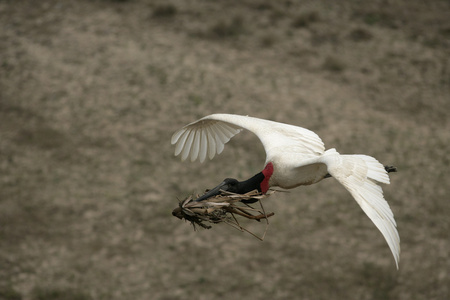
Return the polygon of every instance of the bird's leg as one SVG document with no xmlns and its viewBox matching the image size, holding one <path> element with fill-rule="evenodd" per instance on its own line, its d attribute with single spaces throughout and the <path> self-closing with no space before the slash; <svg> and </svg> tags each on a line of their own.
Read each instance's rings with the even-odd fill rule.
<svg viewBox="0 0 450 300">
<path fill-rule="evenodd" d="M 397 172 L 397 168 L 394 166 L 384 166 L 386 171 L 389 173 L 393 172 Z"/>
<path fill-rule="evenodd" d="M 388 165 L 384 166 L 385 169 L 387 173 L 396 172 L 397 172 L 397 168 L 394 166 L 386 166 Z M 332 177 L 328 172 L 324 177 L 325 178 L 327 178 Z"/>
</svg>

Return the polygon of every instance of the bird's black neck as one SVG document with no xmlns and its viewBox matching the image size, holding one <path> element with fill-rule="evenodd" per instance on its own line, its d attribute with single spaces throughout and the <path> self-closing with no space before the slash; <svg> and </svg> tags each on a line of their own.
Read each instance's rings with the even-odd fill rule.
<svg viewBox="0 0 450 300">
<path fill-rule="evenodd" d="M 264 179 L 265 177 L 262 172 L 259 172 L 259 173 L 255 175 L 249 179 L 238 183 L 237 192 L 237 193 L 242 194 L 244 194 L 252 191 L 256 189 L 260 192 L 261 192 L 261 183 Z"/>
</svg>

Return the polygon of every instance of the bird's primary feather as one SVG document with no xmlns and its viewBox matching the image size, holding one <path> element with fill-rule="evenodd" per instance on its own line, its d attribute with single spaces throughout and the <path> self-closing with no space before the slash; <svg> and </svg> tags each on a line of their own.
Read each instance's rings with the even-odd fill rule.
<svg viewBox="0 0 450 300">
<path fill-rule="evenodd" d="M 285 152 L 291 152 L 306 157 L 316 156 L 323 153 L 325 149 L 322 140 L 313 132 L 307 129 L 295 126 L 252 117 L 226 114 L 213 114 L 198 120 L 185 126 L 173 134 L 171 141 L 175 146 L 175 155 L 182 154 L 181 159 L 185 160 L 190 156 L 191 162 L 199 159 L 202 163 L 206 157 L 205 152 L 207 152 L 209 159 L 222 152 L 226 143 L 235 135 L 244 129 L 248 130 L 256 134 L 263 144 L 269 160 L 271 153 L 277 154 L 280 148 Z M 194 138 L 198 135 L 206 135 L 206 139 L 202 138 Z"/>
</svg>

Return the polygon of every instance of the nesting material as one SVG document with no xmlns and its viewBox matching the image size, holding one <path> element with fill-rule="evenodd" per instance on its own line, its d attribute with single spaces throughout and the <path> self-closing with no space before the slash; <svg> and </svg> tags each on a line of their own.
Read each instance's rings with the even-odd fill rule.
<svg viewBox="0 0 450 300">
<path fill-rule="evenodd" d="M 243 217 L 249 219 L 258 221 L 265 220 L 267 225 L 266 230 L 268 226 L 268 218 L 274 215 L 274 213 L 266 213 L 260 200 L 268 197 L 275 192 L 270 190 L 265 194 L 261 194 L 257 190 L 244 194 L 237 194 L 224 191 L 220 194 L 201 201 L 194 201 L 194 195 L 189 196 L 180 202 L 178 207 L 173 210 L 172 214 L 178 218 L 187 220 L 193 225 L 195 230 L 197 225 L 203 228 L 208 229 L 212 228 L 209 224 L 225 223 L 241 231 L 245 231 L 262 240 L 265 234 L 261 237 L 257 236 L 240 225 L 237 217 Z M 252 207 L 259 202 L 260 208 Z"/>
</svg>

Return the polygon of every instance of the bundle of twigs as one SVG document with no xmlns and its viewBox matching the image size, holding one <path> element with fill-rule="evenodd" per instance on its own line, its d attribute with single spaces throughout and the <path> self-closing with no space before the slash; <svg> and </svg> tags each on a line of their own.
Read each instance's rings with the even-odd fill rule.
<svg viewBox="0 0 450 300">
<path fill-rule="evenodd" d="M 236 216 L 240 216 L 257 221 L 266 220 L 266 232 L 268 224 L 268 218 L 274 215 L 274 213 L 266 213 L 260 200 L 269 196 L 275 192 L 270 190 L 265 194 L 261 194 L 257 190 L 244 194 L 238 194 L 222 191 L 220 195 L 213 196 L 207 199 L 200 201 L 195 201 L 198 197 L 194 199 L 194 195 L 191 195 L 179 202 L 179 206 L 173 210 L 172 214 L 178 218 L 187 220 L 193 225 L 195 231 L 197 225 L 208 230 L 212 227 L 204 223 L 210 223 L 214 224 L 223 222 L 241 231 L 245 231 L 262 240 L 265 234 L 261 237 L 257 236 L 240 225 Z M 258 201 L 261 208 L 257 209 L 250 205 L 250 203 L 257 203 Z"/>
</svg>

